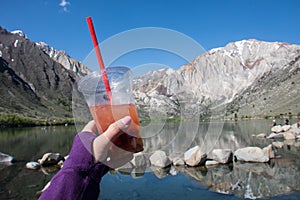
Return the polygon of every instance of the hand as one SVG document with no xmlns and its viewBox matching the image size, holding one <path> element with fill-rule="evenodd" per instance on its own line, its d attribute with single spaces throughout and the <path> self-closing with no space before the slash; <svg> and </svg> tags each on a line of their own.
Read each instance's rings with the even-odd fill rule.
<svg viewBox="0 0 300 200">
<path fill-rule="evenodd" d="M 119 135 L 121 130 L 128 128 L 131 122 L 131 117 L 127 116 L 110 125 L 108 129 L 104 132 L 103 133 L 99 133 L 99 136 L 95 138 L 92 144 L 93 154 L 95 162 L 101 162 L 109 167 L 114 169 L 119 167 L 125 164 L 130 161 L 133 157 L 133 153 L 122 149 L 117 146 L 111 142 L 115 138 Z M 82 132 L 92 132 L 94 133 L 98 130 L 94 121 L 90 121 L 83 129 Z"/>
</svg>

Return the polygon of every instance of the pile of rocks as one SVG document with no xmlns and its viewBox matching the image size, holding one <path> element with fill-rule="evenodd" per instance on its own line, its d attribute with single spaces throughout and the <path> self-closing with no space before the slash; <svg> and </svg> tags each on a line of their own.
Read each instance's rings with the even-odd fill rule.
<svg viewBox="0 0 300 200">
<path fill-rule="evenodd" d="M 196 146 L 190 149 L 185 152 L 183 157 L 168 157 L 166 153 L 162 150 L 158 150 L 149 155 L 145 153 L 136 153 L 131 161 L 123 166 L 118 168 L 117 171 L 120 171 L 128 173 L 140 172 L 144 172 L 147 166 L 154 170 L 166 168 L 172 165 L 175 166 L 183 166 L 194 167 L 203 165 L 207 166 L 221 164 L 226 164 L 239 161 L 246 162 L 258 162 L 263 163 L 268 162 L 275 157 L 275 148 L 283 147 L 281 143 L 275 140 L 273 143 L 263 148 L 253 146 L 249 147 L 239 148 L 234 151 L 230 149 L 215 149 L 210 152 L 210 157 L 208 157 L 207 152 L 204 152 L 200 146 Z M 268 139 L 282 138 L 286 140 L 295 140 L 300 138 L 300 130 L 296 124 L 293 125 L 275 126 L 271 129 L 272 133 L 267 137 L 265 133 L 254 135 L 258 138 L 270 138 Z"/>
<path fill-rule="evenodd" d="M 271 128 L 272 133 L 266 138 L 270 139 L 275 139 L 282 138 L 286 140 L 291 140 L 300 139 L 300 129 L 299 129 L 297 124 L 293 124 L 292 126 L 290 125 L 282 125 L 284 126 L 278 125 Z"/>
</svg>

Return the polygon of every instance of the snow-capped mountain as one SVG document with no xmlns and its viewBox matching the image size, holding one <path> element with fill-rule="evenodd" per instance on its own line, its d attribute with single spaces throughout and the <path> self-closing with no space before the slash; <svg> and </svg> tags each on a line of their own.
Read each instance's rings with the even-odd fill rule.
<svg viewBox="0 0 300 200">
<path fill-rule="evenodd" d="M 149 112 L 159 111 L 173 115 L 178 115 L 178 110 L 183 114 L 208 113 L 220 106 L 227 107 L 227 111 L 236 112 L 240 109 L 228 110 L 227 105 L 232 102 L 241 94 L 260 80 L 266 79 L 271 72 L 275 72 L 279 75 L 281 71 L 286 70 L 292 71 L 299 68 L 299 63 L 298 58 L 300 54 L 300 46 L 281 42 L 267 42 L 251 39 L 230 43 L 224 47 L 213 49 L 201 55 L 191 62 L 183 66 L 178 70 L 170 70 L 172 69 L 151 72 L 138 78 L 135 85 L 135 90 L 138 103 Z M 257 90 L 269 90 L 269 88 L 265 88 L 263 84 L 258 86 Z M 163 104 L 166 109 L 154 109 Z M 259 111 L 251 114 L 259 115 Z M 299 91 L 295 96 L 299 97 Z M 274 113 L 263 113 L 265 114 L 275 114 Z M 298 71 L 295 75 L 299 76 Z M 235 106 L 230 106 L 231 109 Z"/>
<path fill-rule="evenodd" d="M 71 110 L 72 106 L 72 94 L 76 79 L 80 77 L 81 73 L 76 73 L 53 59 L 46 53 L 34 42 L 25 37 L 25 34 L 20 31 L 16 31 L 11 33 L 0 27 L 0 97 L 0 114 L 5 113 L 11 113 L 37 119 L 52 119 L 71 118 L 72 114 Z"/>
<path fill-rule="evenodd" d="M 44 42 L 35 42 L 36 45 L 42 50 L 46 53 L 55 61 L 61 64 L 67 69 L 72 71 L 79 75 L 81 77 L 91 72 L 90 71 L 83 63 L 82 63 L 70 57 L 65 51 L 61 50 L 57 50 Z M 11 31 L 12 34 L 18 35 L 23 38 L 26 39 L 28 39 L 26 34 L 23 31 L 19 30 L 14 30 L 16 31 Z M 14 46 L 17 47 L 19 41 L 17 38 L 14 43 Z"/>
<path fill-rule="evenodd" d="M 83 76 L 89 73 L 90 73 L 90 71 L 85 65 L 78 61 L 70 57 L 65 51 L 61 50 L 57 50 L 50 46 L 44 42 L 36 42 L 36 45 L 46 53 L 54 60 L 59 63 L 63 65 L 65 68 L 74 72 L 80 76 L 82 77 Z"/>
</svg>

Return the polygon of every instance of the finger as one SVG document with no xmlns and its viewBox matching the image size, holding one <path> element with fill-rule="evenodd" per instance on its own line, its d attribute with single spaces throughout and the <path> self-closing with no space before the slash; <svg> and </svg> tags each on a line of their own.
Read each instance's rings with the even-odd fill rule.
<svg viewBox="0 0 300 200">
<path fill-rule="evenodd" d="M 117 136 L 120 132 L 120 130 L 125 128 L 128 127 L 131 121 L 131 118 L 128 116 L 125 117 L 117 121 L 110 125 L 108 129 L 102 134 L 95 138 L 95 139 L 93 142 L 93 153 L 95 160 L 95 162 L 99 162 L 100 160 L 102 162 L 106 160 L 109 149 L 111 147 L 113 138 Z"/>
<path fill-rule="evenodd" d="M 96 125 L 94 120 L 93 120 L 89 122 L 88 122 L 82 130 L 81 132 L 91 132 L 96 133 L 97 129 Z"/>
<path fill-rule="evenodd" d="M 110 125 L 109 128 L 102 134 L 105 135 L 108 139 L 108 140 L 112 141 L 114 138 L 120 134 L 120 131 L 125 129 L 128 128 L 131 122 L 131 117 L 129 116 L 127 116 L 123 118 Z"/>
</svg>

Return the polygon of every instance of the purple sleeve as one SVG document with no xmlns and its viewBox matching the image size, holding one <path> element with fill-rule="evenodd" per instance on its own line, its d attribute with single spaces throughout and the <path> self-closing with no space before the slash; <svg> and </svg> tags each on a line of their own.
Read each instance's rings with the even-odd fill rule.
<svg viewBox="0 0 300 200">
<path fill-rule="evenodd" d="M 77 199 L 98 199 L 100 191 L 100 182 L 102 177 L 106 174 L 108 170 L 107 166 L 101 163 L 94 163 L 94 158 L 92 154 L 92 143 L 96 136 L 94 133 L 88 132 L 81 132 L 76 135 L 73 142 L 73 145 L 68 158 L 64 163 L 63 168 L 52 178 L 50 186 L 43 192 L 39 199 L 41 200 L 60 199 Z"/>
</svg>

